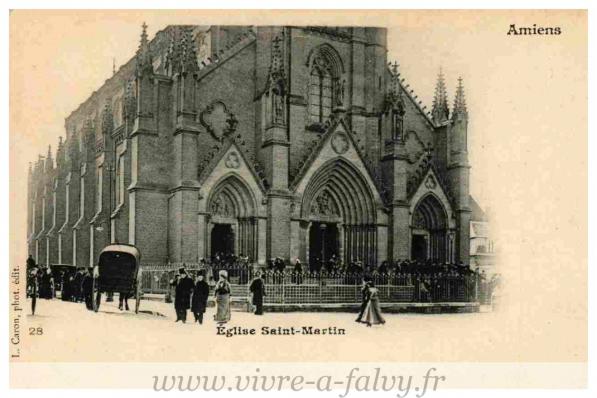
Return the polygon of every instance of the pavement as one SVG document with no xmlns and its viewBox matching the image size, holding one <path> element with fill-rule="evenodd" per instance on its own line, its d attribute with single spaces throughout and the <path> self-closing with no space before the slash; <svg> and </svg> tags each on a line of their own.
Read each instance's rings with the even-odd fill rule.
<svg viewBox="0 0 597 398">
<path fill-rule="evenodd" d="M 118 310 L 118 301 L 102 303 L 98 313 L 86 309 L 84 304 L 55 300 L 38 300 L 36 315 L 26 317 L 28 328 L 42 328 L 43 334 L 23 337 L 22 360 L 79 362 L 102 361 L 149 361 L 156 362 L 169 361 L 374 361 L 423 361 L 448 360 L 458 353 L 458 360 L 466 360 L 469 352 L 470 360 L 511 358 L 508 347 L 516 349 L 516 341 L 505 341 L 499 325 L 504 326 L 494 313 L 426 314 L 384 314 L 387 323 L 369 328 L 354 321 L 356 314 L 339 312 L 327 313 L 297 312 L 287 313 L 266 313 L 263 317 L 233 309 L 231 321 L 219 332 L 213 319 L 214 307 L 208 308 L 203 326 L 193 322 L 193 316 L 189 312 L 187 324 L 176 322 L 173 305 L 160 301 L 142 300 L 139 313 Z M 272 334 L 271 331 L 293 329 L 302 331 L 295 335 Z M 303 333 L 303 326 L 308 331 L 320 331 L 314 334 Z"/>
</svg>

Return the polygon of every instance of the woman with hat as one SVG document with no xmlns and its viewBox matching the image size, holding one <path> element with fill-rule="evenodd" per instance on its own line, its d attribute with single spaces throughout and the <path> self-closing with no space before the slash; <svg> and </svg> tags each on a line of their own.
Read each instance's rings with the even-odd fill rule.
<svg viewBox="0 0 597 398">
<path fill-rule="evenodd" d="M 197 276 L 193 292 L 191 309 L 193 313 L 195 318 L 195 322 L 202 324 L 203 320 L 203 314 L 205 313 L 209 294 L 209 286 L 205 280 L 204 271 L 200 270 Z"/>
<path fill-rule="evenodd" d="M 380 324 L 384 324 L 385 320 L 382 315 L 381 312 L 378 294 L 378 290 L 371 279 L 366 284 L 368 288 L 368 296 L 366 306 L 363 314 L 359 322 L 364 323 L 369 327 L 372 325 Z"/>
<path fill-rule="evenodd" d="M 219 279 L 215 287 L 216 309 L 216 313 L 214 317 L 215 321 L 220 324 L 225 323 L 230 320 L 231 316 L 230 309 L 230 296 L 231 288 L 229 282 L 227 281 L 228 275 L 226 270 L 220 270 L 219 273 Z"/>
</svg>

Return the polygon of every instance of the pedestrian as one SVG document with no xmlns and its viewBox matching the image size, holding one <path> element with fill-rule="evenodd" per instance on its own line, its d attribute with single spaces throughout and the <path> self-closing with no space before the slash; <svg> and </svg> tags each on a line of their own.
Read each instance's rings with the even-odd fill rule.
<svg viewBox="0 0 597 398">
<path fill-rule="evenodd" d="M 369 327 L 375 324 L 385 324 L 385 320 L 382 315 L 379 303 L 378 291 L 373 282 L 370 281 L 367 283 L 368 287 L 368 295 L 367 304 L 361 321 L 360 322 L 364 323 Z"/>
<path fill-rule="evenodd" d="M 32 315 L 35 315 L 36 303 L 38 294 L 39 286 L 39 270 L 36 265 L 34 265 L 28 269 L 27 287 L 28 293 L 32 300 Z"/>
<path fill-rule="evenodd" d="M 70 280 L 71 276 L 69 271 L 64 271 L 62 276 L 61 291 L 61 300 L 66 301 L 70 301 L 72 293 L 71 292 L 71 284 Z"/>
<path fill-rule="evenodd" d="M 369 300 L 369 283 L 368 285 L 369 279 L 365 277 L 362 282 L 361 290 L 362 300 L 360 309 L 359 314 L 355 321 L 357 322 L 361 322 L 366 308 Z"/>
<path fill-rule="evenodd" d="M 256 308 L 254 315 L 263 315 L 263 298 L 266 294 L 265 292 L 265 288 L 263 280 L 261 277 L 261 272 L 257 271 L 255 278 L 252 282 L 249 289 L 252 295 L 252 303 Z"/>
<path fill-rule="evenodd" d="M 225 323 L 229 321 L 231 317 L 230 308 L 230 296 L 231 288 L 229 283 L 227 279 L 229 274 L 224 270 L 219 271 L 219 279 L 215 287 L 216 309 L 216 313 L 214 319 L 217 323 L 221 324 Z"/>
<path fill-rule="evenodd" d="M 54 295 L 54 280 L 51 271 L 50 267 L 45 267 L 42 271 L 39 290 L 39 297 L 46 299 L 52 299 Z"/>
<path fill-rule="evenodd" d="M 93 270 L 91 267 L 83 274 L 82 283 L 82 292 L 86 307 L 89 310 L 93 310 Z"/>
<path fill-rule="evenodd" d="M 184 268 L 180 268 L 179 271 L 179 276 L 177 284 L 175 290 L 175 298 L 174 303 L 175 309 L 177 316 L 176 322 L 181 321 L 186 324 L 187 310 L 190 309 L 190 298 L 194 285 L 193 280 L 189 277 Z"/>
<path fill-rule="evenodd" d="M 192 300 L 192 304 L 191 309 L 193 313 L 195 318 L 195 322 L 202 324 L 203 320 L 203 314 L 206 312 L 207 302 L 209 295 L 209 286 L 205 279 L 204 271 L 202 269 L 198 274 L 196 280 L 193 290 Z"/>
<path fill-rule="evenodd" d="M 432 300 L 428 285 L 425 280 L 422 277 L 419 282 L 419 301 L 422 302 L 431 302 Z"/>
<path fill-rule="evenodd" d="M 31 254 L 29 254 L 27 259 L 26 262 L 26 267 L 28 271 L 33 270 L 31 269 L 36 268 L 36 263 Z"/>
<path fill-rule="evenodd" d="M 303 274 L 302 265 L 299 258 L 297 258 L 294 266 L 293 273 L 293 277 L 294 281 L 293 282 L 297 284 L 301 284 L 302 282 L 302 272 Z"/>
</svg>

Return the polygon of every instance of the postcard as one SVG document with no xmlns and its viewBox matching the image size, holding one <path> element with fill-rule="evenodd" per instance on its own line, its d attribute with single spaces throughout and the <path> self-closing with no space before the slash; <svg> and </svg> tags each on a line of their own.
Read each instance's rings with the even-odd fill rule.
<svg viewBox="0 0 597 398">
<path fill-rule="evenodd" d="M 13 388 L 138 388 L 158 390 L 293 391 L 316 389 L 345 397 L 355 391 L 391 391 L 399 397 L 418 396 L 443 388 L 584 388 L 587 384 L 588 335 L 587 230 L 587 12 L 582 10 L 252 10 L 12 10 L 10 16 L 10 244 L 9 345 L 10 383 Z"/>
</svg>

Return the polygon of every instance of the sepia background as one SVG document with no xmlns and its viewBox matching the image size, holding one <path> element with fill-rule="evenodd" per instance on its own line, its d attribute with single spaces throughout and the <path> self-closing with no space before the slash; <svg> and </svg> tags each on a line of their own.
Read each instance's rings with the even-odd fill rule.
<svg viewBox="0 0 597 398">
<path fill-rule="evenodd" d="M 168 24 L 222 24 L 363 25 L 388 27 L 388 59 L 399 61 L 401 74 L 430 109 L 439 67 L 443 69 L 452 103 L 458 75 L 464 79 L 469 117 L 469 157 L 471 165 L 471 193 L 484 209 L 490 209 L 492 232 L 505 285 L 500 311 L 487 317 L 477 331 L 442 324 L 441 317 L 429 316 L 429 329 L 402 333 L 400 322 L 372 332 L 366 341 L 340 337 L 303 338 L 284 343 L 286 350 L 269 350 L 273 342 L 270 338 L 215 340 L 216 347 L 202 361 L 281 361 L 494 362 L 587 362 L 587 14 L 583 11 L 415 11 L 241 11 L 76 11 L 12 11 L 10 22 L 10 264 L 23 264 L 26 257 L 26 196 L 28 163 L 64 136 L 64 118 L 111 75 L 114 59 L 117 68 L 135 54 L 141 23 L 146 21 L 150 38 Z M 188 350 L 172 341 L 141 351 L 135 344 L 158 341 L 149 329 L 147 336 L 137 336 L 130 351 L 106 358 L 99 343 L 95 357 L 64 356 L 64 361 L 193 361 Z M 563 34 L 556 36 L 508 36 L 509 25 L 523 26 L 560 26 Z M 23 361 L 44 361 L 44 353 L 52 352 L 52 334 L 66 334 L 67 324 L 64 331 L 46 331 L 45 345 Z M 326 316 L 312 312 L 305 315 L 305 324 Z"/>
</svg>

